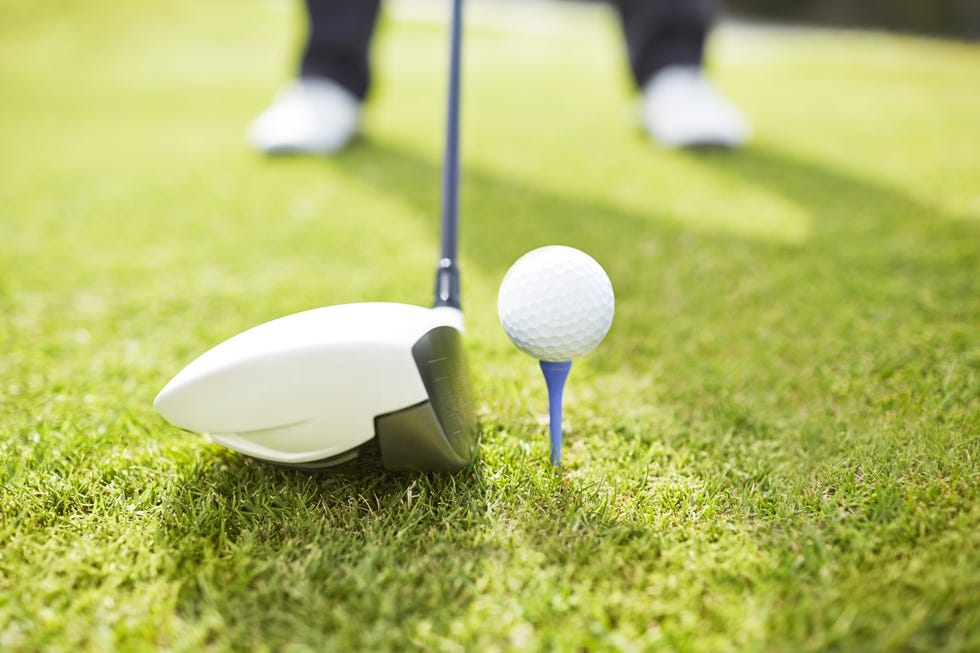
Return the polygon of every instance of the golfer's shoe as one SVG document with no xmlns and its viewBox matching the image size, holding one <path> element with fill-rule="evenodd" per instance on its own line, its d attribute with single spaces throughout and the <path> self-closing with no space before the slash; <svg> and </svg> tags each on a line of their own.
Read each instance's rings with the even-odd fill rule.
<svg viewBox="0 0 980 653">
<path fill-rule="evenodd" d="M 653 76 L 642 89 L 641 116 L 644 127 L 654 140 L 667 147 L 736 147 L 743 144 L 749 137 L 750 129 L 747 120 L 736 107 L 716 90 L 704 76 L 699 66 L 675 66 L 665 67 Z"/>
<path fill-rule="evenodd" d="M 256 149 L 266 153 L 298 153 L 331 154 L 346 146 L 357 132 L 360 118 L 360 102 L 355 96 L 331 80 L 319 78 L 302 78 L 292 82 L 279 93 L 271 105 L 250 124 L 248 131 L 249 140 Z"/>
</svg>

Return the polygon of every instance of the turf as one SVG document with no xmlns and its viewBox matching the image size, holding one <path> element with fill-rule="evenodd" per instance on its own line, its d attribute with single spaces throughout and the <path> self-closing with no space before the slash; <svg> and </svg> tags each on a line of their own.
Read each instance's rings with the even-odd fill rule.
<svg viewBox="0 0 980 653">
<path fill-rule="evenodd" d="M 963 651 L 980 649 L 980 382 L 980 121 L 980 50 L 976 46 L 871 34 L 725 28 L 712 43 L 714 77 L 754 119 L 756 139 L 741 153 L 674 153 L 654 148 L 637 128 L 614 20 L 596 9 L 579 9 L 556 29 L 515 29 L 497 21 L 475 22 L 467 33 L 462 250 L 469 353 L 480 398 L 481 460 L 460 475 L 308 475 L 256 464 L 169 426 L 151 410 L 152 397 L 175 371 L 209 346 L 261 321 L 320 305 L 373 299 L 427 304 L 434 264 L 446 49 L 441 25 L 385 18 L 376 51 L 377 85 L 360 142 L 336 159 L 266 160 L 247 150 L 241 131 L 289 71 L 300 20 L 292 5 L 267 2 L 7 2 L 0 16 L 0 650 L 400 650 Z M 574 365 L 567 392 L 565 468 L 557 475 L 547 466 L 545 390 L 535 363 L 512 348 L 496 321 L 495 290 L 511 261 L 533 247 L 556 242 L 586 249 L 607 267 L 617 293 L 617 317 L 605 343 Z"/>
</svg>

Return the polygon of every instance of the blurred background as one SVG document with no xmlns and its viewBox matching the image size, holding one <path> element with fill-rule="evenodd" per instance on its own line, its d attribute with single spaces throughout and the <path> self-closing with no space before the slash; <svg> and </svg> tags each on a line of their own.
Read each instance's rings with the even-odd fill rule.
<svg viewBox="0 0 980 653">
<path fill-rule="evenodd" d="M 838 27 L 853 27 L 892 30 L 973 40 L 980 38 L 980 1 L 975 0 L 724 0 L 723 5 L 726 14 L 733 17 L 778 21 L 799 22 Z M 580 0 L 602 3 L 605 0 Z"/>
<path fill-rule="evenodd" d="M 980 3 L 975 0 L 795 0 L 788 2 L 784 0 L 727 0 L 726 7 L 735 14 L 763 18 L 809 22 L 837 26 L 850 26 L 891 29 L 971 39 L 980 38 Z"/>
</svg>

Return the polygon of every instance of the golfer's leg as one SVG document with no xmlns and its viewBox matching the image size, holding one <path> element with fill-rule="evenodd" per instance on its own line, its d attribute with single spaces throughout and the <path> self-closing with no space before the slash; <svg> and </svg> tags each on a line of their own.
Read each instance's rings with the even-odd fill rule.
<svg viewBox="0 0 980 653">
<path fill-rule="evenodd" d="M 669 147 L 738 146 L 748 138 L 749 126 L 741 112 L 717 90 L 704 76 L 702 68 L 705 40 L 716 8 L 715 0 L 615 0 L 622 21 L 632 73 L 637 86 L 641 91 L 641 119 L 648 133 L 656 142 Z"/>
<path fill-rule="evenodd" d="M 370 84 L 369 51 L 381 0 L 306 0 L 309 19 L 309 36 L 301 61 L 300 72 L 302 77 L 318 77 L 332 79 L 362 101 L 366 95 Z"/>
<path fill-rule="evenodd" d="M 361 106 L 370 84 L 369 50 L 381 0 L 306 0 L 310 27 L 300 66 L 300 78 L 292 82 L 279 92 L 271 105 L 251 123 L 248 134 L 254 148 L 267 153 L 305 153 L 328 154 L 342 150 L 359 130 Z"/>
<path fill-rule="evenodd" d="M 670 65 L 701 65 L 706 37 L 716 10 L 716 0 L 614 0 L 622 22 L 632 74 L 638 87 L 642 87 L 656 72 Z"/>
</svg>

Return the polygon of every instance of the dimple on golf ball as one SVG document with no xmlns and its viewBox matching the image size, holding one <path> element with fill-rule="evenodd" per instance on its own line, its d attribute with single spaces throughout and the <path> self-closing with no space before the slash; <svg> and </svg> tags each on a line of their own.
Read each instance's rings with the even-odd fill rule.
<svg viewBox="0 0 980 653">
<path fill-rule="evenodd" d="M 549 246 L 533 250 L 517 260 L 507 272 L 501 284 L 498 297 L 498 311 L 504 330 L 519 349 L 542 361 L 569 361 L 594 349 L 605 336 L 612 323 L 614 311 L 614 295 L 611 283 L 603 268 L 590 256 L 574 248 L 563 246 Z"/>
</svg>

